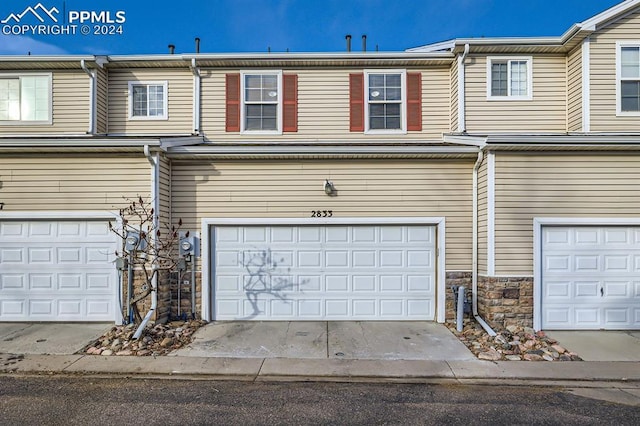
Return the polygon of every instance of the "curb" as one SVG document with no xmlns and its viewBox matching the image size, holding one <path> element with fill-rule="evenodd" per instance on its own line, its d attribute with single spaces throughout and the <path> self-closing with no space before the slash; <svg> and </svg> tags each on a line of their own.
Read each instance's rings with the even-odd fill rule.
<svg viewBox="0 0 640 426">
<path fill-rule="evenodd" d="M 461 361 L 392 360 L 344 359 L 240 358 L 186 357 L 167 356 L 154 358 L 129 356 L 107 357 L 84 355 L 22 355 L 0 354 L 0 374 L 7 375 L 57 374 L 66 375 L 113 376 L 168 378 L 210 380 L 228 380 L 266 382 L 273 381 L 305 381 L 431 383 L 485 384 L 494 383 L 537 386 L 564 385 L 584 387 L 598 387 L 615 384 L 640 388 L 640 362 L 565 362 Z"/>
</svg>

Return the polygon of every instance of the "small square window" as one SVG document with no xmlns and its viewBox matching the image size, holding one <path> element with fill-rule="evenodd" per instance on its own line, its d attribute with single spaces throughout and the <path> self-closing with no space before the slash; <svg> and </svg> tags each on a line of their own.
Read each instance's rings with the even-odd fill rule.
<svg viewBox="0 0 640 426">
<path fill-rule="evenodd" d="M 487 65 L 487 97 L 491 100 L 528 100 L 532 99 L 532 58 L 509 58 L 489 57 Z"/>
<path fill-rule="evenodd" d="M 129 118 L 141 120 L 168 119 L 167 108 L 167 82 L 129 82 Z"/>
</svg>

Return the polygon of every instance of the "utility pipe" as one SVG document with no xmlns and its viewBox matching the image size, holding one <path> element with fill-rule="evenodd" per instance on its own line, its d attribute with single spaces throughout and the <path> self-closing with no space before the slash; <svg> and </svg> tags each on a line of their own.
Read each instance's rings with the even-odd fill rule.
<svg viewBox="0 0 640 426">
<path fill-rule="evenodd" d="M 192 110 L 193 118 L 193 130 L 195 135 L 200 135 L 200 114 L 201 104 L 200 100 L 201 72 L 199 68 L 197 67 L 195 58 L 192 58 L 190 68 L 193 74 L 193 112 Z"/>
<path fill-rule="evenodd" d="M 159 159 L 156 153 L 155 156 L 150 153 L 149 145 L 144 145 L 144 154 L 152 167 L 152 190 L 151 197 L 155 214 L 153 220 L 154 228 L 157 229 L 158 225 L 157 217 L 159 210 L 158 206 L 159 202 L 159 192 L 158 188 L 159 176 Z M 158 295 L 157 265 L 152 265 L 152 277 L 151 290 L 152 298 L 150 310 L 149 310 L 136 330 L 133 337 L 136 339 L 140 338 L 148 322 L 157 309 Z M 157 247 L 157 242 L 154 234 L 152 243 Z"/>
<path fill-rule="evenodd" d="M 96 76 L 95 71 L 89 70 L 86 64 L 84 59 L 82 59 L 80 64 L 82 69 L 90 78 L 90 89 L 89 87 L 90 95 L 89 122 L 88 134 L 95 135 L 95 100 L 96 96 L 95 91 L 96 84 L 95 83 Z"/>
<path fill-rule="evenodd" d="M 470 49 L 470 45 L 465 43 L 465 47 L 462 55 L 458 57 L 458 127 L 457 131 L 461 133 L 466 131 L 466 124 L 465 101 L 466 96 L 465 89 L 465 81 L 466 77 L 465 72 L 465 61 Z"/>
<path fill-rule="evenodd" d="M 477 281 L 478 273 L 478 172 L 484 158 L 483 150 L 480 150 L 473 169 L 473 183 L 472 206 L 473 213 L 472 222 L 472 313 L 475 319 L 485 330 L 490 336 L 495 336 L 496 334 L 494 330 L 482 319 L 478 313 L 477 305 L 478 279 Z"/>
</svg>

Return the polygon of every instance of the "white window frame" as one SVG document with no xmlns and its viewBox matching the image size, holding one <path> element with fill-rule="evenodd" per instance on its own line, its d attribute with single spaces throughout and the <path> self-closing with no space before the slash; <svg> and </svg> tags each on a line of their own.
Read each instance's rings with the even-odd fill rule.
<svg viewBox="0 0 640 426">
<path fill-rule="evenodd" d="M 407 116 L 406 105 L 407 101 L 406 96 L 407 89 L 406 70 L 402 69 L 369 69 L 364 71 L 364 98 L 365 120 L 365 134 L 407 134 Z M 370 129 L 370 112 L 369 89 L 369 76 L 372 74 L 400 74 L 401 79 L 400 124 L 400 129 Z"/>
<path fill-rule="evenodd" d="M 533 57 L 529 56 L 489 56 L 487 59 L 486 72 L 487 100 L 492 101 L 529 101 L 533 99 Z M 511 89 L 511 62 L 527 62 L 527 95 L 510 95 Z M 495 63 L 504 63 L 505 61 L 508 65 L 507 78 L 508 87 L 507 88 L 507 96 L 502 96 L 492 95 L 492 65 Z"/>
<path fill-rule="evenodd" d="M 240 104 L 241 133 L 256 135 L 267 135 L 282 134 L 283 122 L 283 79 L 281 70 L 274 71 L 272 70 L 247 70 L 241 72 L 240 93 L 241 91 Z M 277 109 L 276 130 L 246 130 L 246 114 L 245 91 L 245 80 L 247 75 L 275 75 L 277 78 L 277 90 L 278 94 Z"/>
<path fill-rule="evenodd" d="M 168 120 L 168 81 L 128 81 L 128 120 Z M 133 116 L 133 86 L 163 86 L 163 115 L 151 116 L 147 115 L 143 116 Z"/>
<path fill-rule="evenodd" d="M 0 125 L 15 125 L 19 126 L 32 125 L 51 125 L 53 122 L 53 96 L 52 77 L 52 73 L 0 73 L 0 79 L 16 79 L 20 80 L 24 77 L 44 77 L 48 78 L 48 87 L 49 91 L 48 98 L 48 118 L 45 120 L 0 120 Z M 20 96 L 22 93 L 22 84 L 20 81 Z M 22 100 L 20 100 L 20 105 L 22 108 Z"/>
<path fill-rule="evenodd" d="M 622 47 L 629 47 L 640 48 L 640 40 L 634 41 L 630 40 L 628 41 L 620 41 L 616 42 L 616 116 L 640 116 L 640 111 L 623 111 L 621 103 L 622 99 L 622 91 L 621 87 L 622 77 Z M 640 77 L 628 80 L 640 81 Z"/>
</svg>

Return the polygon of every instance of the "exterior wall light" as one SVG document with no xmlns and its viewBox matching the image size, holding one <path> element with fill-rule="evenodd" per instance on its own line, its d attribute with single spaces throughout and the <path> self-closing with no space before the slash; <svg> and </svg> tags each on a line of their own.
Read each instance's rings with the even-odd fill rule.
<svg viewBox="0 0 640 426">
<path fill-rule="evenodd" d="M 335 196 L 337 195 L 337 191 L 333 183 L 327 179 L 326 178 L 323 188 L 325 193 L 329 196 Z"/>
</svg>

